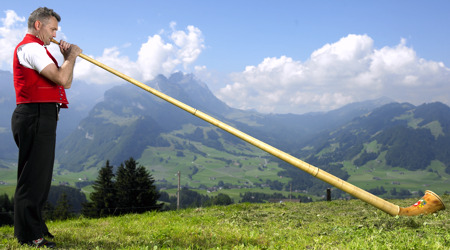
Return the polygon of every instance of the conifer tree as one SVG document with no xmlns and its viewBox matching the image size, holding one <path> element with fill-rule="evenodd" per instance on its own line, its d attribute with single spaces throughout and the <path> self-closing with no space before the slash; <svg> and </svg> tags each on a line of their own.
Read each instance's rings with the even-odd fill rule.
<svg viewBox="0 0 450 250">
<path fill-rule="evenodd" d="M 228 205 L 233 204 L 233 199 L 232 201 L 231 197 L 226 194 L 219 193 L 217 196 L 212 199 L 212 204 L 215 205 Z"/>
<path fill-rule="evenodd" d="M 54 219 L 54 215 L 53 215 L 55 207 L 47 200 L 44 204 L 44 206 L 42 210 L 42 216 L 44 221 L 51 220 L 52 220 Z"/>
<path fill-rule="evenodd" d="M 13 206 L 14 202 L 13 203 L 13 198 L 10 199 L 6 193 L 2 195 L 0 195 L 0 226 L 5 225 L 12 225 L 13 223 L 13 210 L 14 210 Z"/>
<path fill-rule="evenodd" d="M 113 168 L 110 164 L 108 159 L 105 166 L 100 169 L 97 179 L 93 185 L 94 190 L 90 195 L 91 202 L 83 204 L 83 214 L 90 217 L 99 217 L 111 215 L 113 214 L 116 208 L 116 190 L 114 184 L 114 177 Z"/>
<path fill-rule="evenodd" d="M 154 184 L 154 179 L 143 166 L 136 166 L 139 164 L 132 157 L 130 159 L 121 164 L 117 171 L 115 187 L 116 187 L 117 193 L 118 210 L 123 214 L 124 213 L 141 212 L 159 209 L 159 207 L 156 203 L 159 195 Z"/>
<path fill-rule="evenodd" d="M 53 218 L 59 220 L 65 220 L 71 217 L 72 217 L 72 215 L 71 210 L 70 212 L 71 207 L 68 200 L 67 194 L 64 191 L 59 198 L 55 207 L 53 214 Z"/>
</svg>

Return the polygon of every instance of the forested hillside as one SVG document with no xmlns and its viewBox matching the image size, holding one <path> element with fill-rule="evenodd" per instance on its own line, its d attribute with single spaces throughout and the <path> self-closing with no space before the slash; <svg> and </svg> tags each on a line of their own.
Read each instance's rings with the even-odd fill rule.
<svg viewBox="0 0 450 250">
<path fill-rule="evenodd" d="M 154 151 L 158 148 L 172 148 L 192 150 L 198 153 L 200 150 L 188 141 L 198 142 L 203 145 L 220 151 L 228 147 L 223 143 L 228 143 L 230 147 L 246 145 L 248 151 L 253 149 L 238 139 L 224 132 L 180 109 L 142 90 L 130 85 L 123 85 L 111 89 L 105 93 L 105 98 L 92 109 L 88 117 L 82 120 L 75 131 L 58 145 L 57 157 L 62 168 L 72 171 L 80 171 L 87 168 L 103 164 L 105 160 L 110 160 L 112 164 L 116 164 L 129 157 L 138 159 L 145 156 L 143 152 L 152 146 Z M 215 97 L 204 84 L 196 80 L 193 75 L 174 74 L 169 78 L 159 76 L 148 85 L 187 104 L 211 115 L 263 141 L 290 152 L 304 143 L 309 138 L 318 132 L 344 124 L 355 117 L 363 114 L 382 104 L 388 100 L 380 100 L 349 105 L 338 110 L 323 113 L 299 115 L 288 114 L 284 115 L 271 114 L 267 115 L 260 114 L 250 111 L 243 111 L 230 108 Z M 203 137 L 202 131 L 206 132 Z"/>
<path fill-rule="evenodd" d="M 393 103 L 377 109 L 365 116 L 359 117 L 340 129 L 324 134 L 318 138 L 307 161 L 317 165 L 324 165 L 334 162 L 352 161 L 357 166 L 361 166 L 371 160 L 377 159 L 385 151 L 386 164 L 392 167 L 400 167 L 410 170 L 426 169 L 430 164 L 432 160 L 439 160 L 447 166 L 447 172 L 450 172 L 450 108 L 442 103 L 423 104 L 417 107 L 410 104 Z M 377 145 L 369 148 L 367 145 Z"/>
<path fill-rule="evenodd" d="M 385 191 L 404 188 L 406 192 L 421 191 L 430 186 L 440 186 L 443 191 L 450 191 L 450 125 L 449 121 L 450 113 L 450 108 L 442 103 L 433 103 L 416 106 L 406 103 L 392 103 L 378 108 L 367 114 L 358 118 L 336 130 L 326 132 L 318 136 L 305 147 L 296 153 L 307 162 L 332 173 L 346 180 L 363 183 L 367 188 L 376 191 L 383 187 Z M 291 172 L 294 177 L 293 186 L 299 183 L 303 186 L 313 185 L 309 183 L 305 184 L 307 178 L 304 174 Z M 420 183 L 421 186 L 415 185 L 411 183 Z"/>
<path fill-rule="evenodd" d="M 354 184 L 361 185 L 366 189 L 386 194 L 421 192 L 428 186 L 444 192 L 449 185 L 450 159 L 450 122 L 449 107 L 441 103 L 432 103 L 416 106 L 406 103 L 397 103 L 385 98 L 377 100 L 350 104 L 339 109 L 323 113 L 293 114 L 263 114 L 230 108 L 214 96 L 206 85 L 190 74 L 176 73 L 167 78 L 161 75 L 146 84 L 216 118 L 250 135 Z M 178 170 L 183 172 L 182 181 L 186 187 L 216 190 L 221 187 L 244 188 L 267 187 L 279 191 L 308 192 L 319 195 L 329 186 L 292 166 L 276 158 L 174 106 L 134 86 L 128 84 L 111 88 L 105 93 L 103 101 L 98 102 L 67 137 L 61 139 L 57 146 L 57 165 L 55 179 L 67 180 L 66 175 L 82 176 L 86 181 L 94 179 L 98 169 L 108 160 L 116 166 L 131 156 L 153 173 L 158 187 L 173 187 L 177 181 L 174 177 Z M 2 118 L 0 125 L 0 135 L 9 138 L 9 143 L 4 143 L 0 165 L 4 162 L 5 183 L 14 183 L 15 146 L 12 141 L 8 126 L 9 118 Z M 1 100 L 11 105 L 11 100 L 4 94 Z M 2 105 L 1 112 L 11 112 Z M 335 190 L 334 195 L 339 198 L 341 194 Z M 419 187 L 414 187 L 412 183 L 419 183 Z M 70 180 L 76 186 L 77 180 Z M 62 113 L 62 120 L 66 119 Z"/>
</svg>

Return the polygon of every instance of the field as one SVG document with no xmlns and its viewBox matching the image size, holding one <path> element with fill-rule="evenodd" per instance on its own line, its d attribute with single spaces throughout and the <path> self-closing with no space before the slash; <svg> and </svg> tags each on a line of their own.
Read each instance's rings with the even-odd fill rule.
<svg viewBox="0 0 450 250">
<path fill-rule="evenodd" d="M 53 221 L 48 223 L 50 230 L 56 236 L 54 240 L 60 248 L 67 249 L 450 249 L 450 209 L 433 214 L 408 217 L 390 216 L 359 200 L 340 200 L 330 202 L 294 203 L 240 204 L 164 212 L 152 212 L 97 219 L 78 218 L 65 221 Z M 13 227 L 0 227 L 0 248 L 5 249 L 22 248 L 13 237 Z M 395 204 L 404 207 L 412 205 L 417 199 L 389 200 Z M 441 196 L 446 204 L 450 204 L 450 195 Z"/>
<path fill-rule="evenodd" d="M 75 187 L 75 183 L 85 180 L 90 180 L 92 181 L 96 179 L 98 174 L 98 170 L 92 169 L 85 171 L 77 173 L 70 172 L 65 170 L 59 170 L 58 166 L 56 163 L 53 175 L 52 185 L 68 184 L 71 186 Z M 11 198 L 14 194 L 16 184 L 17 172 L 17 168 L 14 166 L 12 166 L 8 169 L 0 169 L 0 181 L 2 181 L 6 184 L 0 185 L 0 194 L 4 194 L 4 193 L 8 194 Z M 91 187 L 87 187 L 83 189 L 87 195 Z"/>
<path fill-rule="evenodd" d="M 255 147 L 247 145 L 232 145 L 224 143 L 224 149 L 218 150 L 204 145 L 198 142 L 181 139 L 171 134 L 167 134 L 165 138 L 172 142 L 172 147 L 148 147 L 137 161 L 146 168 L 154 177 L 156 185 L 160 187 L 169 187 L 165 191 L 172 195 L 177 192 L 173 188 L 177 186 L 178 182 L 177 172 L 180 171 L 180 186 L 186 186 L 203 194 L 216 195 L 216 193 L 207 193 L 206 188 L 217 187 L 220 182 L 232 186 L 232 189 L 220 190 L 238 202 L 240 193 L 251 192 L 271 193 L 278 192 L 289 198 L 290 193 L 284 187 L 282 191 L 272 190 L 264 185 L 268 180 L 287 184 L 291 179 L 277 175 L 282 170 L 276 162 L 270 160 L 269 154 Z M 431 190 L 440 195 L 450 191 L 450 175 L 445 172 L 445 165 L 438 161 L 434 161 L 426 170 L 409 171 L 405 169 L 386 166 L 384 158 L 384 152 L 375 160 L 370 161 L 362 167 L 356 167 L 350 162 L 343 162 L 344 168 L 350 176 L 348 182 L 363 189 L 368 190 L 382 186 L 386 191 L 406 189 L 412 192 Z M 76 182 L 97 180 L 98 168 L 92 168 L 76 173 L 60 169 L 56 162 L 52 185 L 67 184 L 74 187 Z M 0 194 L 7 193 L 10 197 L 14 193 L 16 178 L 16 166 L 10 164 L 0 170 Z M 374 152 L 379 150 L 379 145 L 375 143 L 366 145 L 368 152 Z M 82 189 L 88 198 L 92 189 L 91 185 Z M 391 192 L 387 192 L 383 197 L 389 197 Z M 175 133 L 187 133 L 183 129 Z M 296 196 L 303 193 L 292 192 Z M 314 201 L 318 197 L 312 196 Z"/>
<path fill-rule="evenodd" d="M 445 172 L 445 165 L 438 161 L 434 161 L 424 170 L 409 171 L 405 169 L 396 167 L 396 168 L 389 167 L 384 164 L 381 159 L 377 161 L 371 161 L 362 167 L 357 168 L 348 163 L 344 163 L 345 169 L 351 176 L 347 181 L 357 186 L 366 190 L 378 187 L 383 186 L 385 190 L 390 190 L 394 188 L 398 191 L 401 189 L 405 189 L 412 192 L 421 190 L 424 191 L 429 189 L 441 194 L 450 191 L 450 175 Z M 383 157 L 378 158 L 383 159 Z"/>
<path fill-rule="evenodd" d="M 248 192 L 257 192 L 271 194 L 275 192 L 280 193 L 287 197 L 291 194 L 297 196 L 306 194 L 294 192 L 272 190 L 267 187 L 257 187 L 250 184 L 261 183 L 266 180 L 278 181 L 285 184 L 291 179 L 278 177 L 277 173 L 281 170 L 276 163 L 268 161 L 264 158 L 256 156 L 252 157 L 236 157 L 235 161 L 241 165 L 232 164 L 225 167 L 224 162 L 213 158 L 198 157 L 195 162 L 191 161 L 194 157 L 186 153 L 185 157 L 176 157 L 174 151 L 163 152 L 159 151 L 157 155 L 170 161 L 161 163 L 155 158 L 140 158 L 138 163 L 143 163 L 156 180 L 156 184 L 167 183 L 177 186 L 177 169 L 180 169 L 182 186 L 189 185 L 191 190 L 197 191 L 201 194 L 212 195 L 217 195 L 216 191 L 208 194 L 205 189 L 198 189 L 199 184 L 203 184 L 208 187 L 217 185 L 219 181 L 242 187 L 238 188 L 224 189 L 219 191 L 230 196 L 235 202 L 239 202 L 239 195 Z M 368 190 L 382 186 L 388 191 L 394 188 L 398 191 L 403 188 L 411 191 L 426 190 L 431 190 L 440 195 L 450 191 L 450 176 L 444 172 L 445 168 L 440 162 L 434 161 L 427 170 L 413 171 L 397 168 L 384 167 L 371 161 L 365 166 L 357 168 L 350 164 L 344 163 L 345 169 L 351 176 L 347 181 L 365 190 Z M 76 182 L 85 180 L 94 182 L 99 171 L 94 168 L 77 173 L 60 170 L 56 164 L 52 185 L 58 185 L 63 182 L 75 187 Z M 0 169 L 0 180 L 7 184 L 0 184 L 0 194 L 7 193 L 10 197 L 14 194 L 16 179 L 16 170 L 13 166 L 9 169 Z M 88 198 L 92 189 L 90 185 L 82 189 Z M 172 195 L 176 195 L 176 188 L 163 190 Z M 198 169 L 197 173 L 191 176 L 194 166 Z M 389 197 L 389 192 L 381 197 Z M 317 197 L 309 195 L 314 201 Z M 178 168 L 169 167 L 172 165 Z"/>
<path fill-rule="evenodd" d="M 176 138 L 172 135 L 165 135 L 176 145 L 184 145 L 178 149 L 174 146 L 168 147 L 149 147 L 142 153 L 142 157 L 136 160 L 142 165 L 146 167 L 149 172 L 154 177 L 156 186 L 164 186 L 168 184 L 172 186 L 177 186 L 178 181 L 177 172 L 180 172 L 181 186 L 188 186 L 192 189 L 199 188 L 199 186 L 208 187 L 218 186 L 219 182 L 230 185 L 235 187 L 233 195 L 253 190 L 257 187 L 255 184 L 264 184 L 267 180 L 276 181 L 286 184 L 290 179 L 277 176 L 278 172 L 283 170 L 276 163 L 270 161 L 267 153 L 255 147 L 247 145 L 240 145 L 232 147 L 226 144 L 224 150 L 219 150 L 205 146 L 198 142 L 193 141 L 189 142 L 191 148 L 195 147 L 200 153 L 194 153 L 186 147 L 187 141 Z M 98 168 L 92 168 L 76 173 L 60 169 L 56 161 L 52 185 L 67 184 L 75 187 L 75 182 L 86 181 L 95 181 L 98 173 Z M 16 182 L 16 166 L 10 164 L 8 169 L 0 169 L 0 181 L 7 183 L 4 185 L 0 185 L 0 194 L 6 193 L 10 196 L 13 195 Z M 89 186 L 82 189 L 87 196 L 91 190 Z M 237 152 L 235 156 L 229 152 Z M 101 164 L 103 166 L 107 160 Z"/>
<path fill-rule="evenodd" d="M 181 134 L 189 134 L 194 128 L 185 125 L 183 130 L 176 131 L 169 134 L 165 134 L 164 138 L 172 143 L 171 147 L 160 148 L 156 147 L 149 147 L 142 153 L 142 157 L 138 159 L 139 163 L 147 167 L 155 178 L 157 184 L 169 183 L 175 185 L 178 183 L 177 172 L 180 171 L 182 185 L 188 185 L 191 187 L 197 187 L 201 184 L 208 187 L 217 186 L 219 181 L 238 186 L 243 186 L 252 187 L 257 183 L 263 183 L 267 180 L 277 180 L 283 183 L 287 183 L 288 179 L 279 178 L 277 173 L 282 170 L 277 163 L 270 162 L 269 158 L 269 154 L 249 144 L 240 144 L 236 145 L 227 143 L 223 139 L 219 139 L 223 148 L 216 146 L 207 146 L 202 143 L 185 139 L 181 139 L 174 135 Z"/>
</svg>

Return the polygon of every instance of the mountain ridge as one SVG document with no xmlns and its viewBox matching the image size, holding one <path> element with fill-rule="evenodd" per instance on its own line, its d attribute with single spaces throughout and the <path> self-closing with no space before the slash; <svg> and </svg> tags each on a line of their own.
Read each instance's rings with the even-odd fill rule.
<svg viewBox="0 0 450 250">
<path fill-rule="evenodd" d="M 450 126 L 448 105 L 440 103 L 428 103 L 417 106 L 407 103 L 396 103 L 387 98 L 350 104 L 332 111 L 302 114 L 261 114 L 254 111 L 239 110 L 229 107 L 213 95 L 206 85 L 191 74 L 179 73 L 167 77 L 160 75 L 146 84 L 186 104 L 204 112 L 258 139 L 308 162 L 343 179 L 360 181 L 359 176 L 365 176 L 378 185 L 389 185 L 376 181 L 381 177 L 360 173 L 375 168 L 376 174 L 393 169 L 400 171 L 426 171 L 430 178 L 437 178 L 438 184 L 448 182 L 449 152 L 438 149 L 450 148 L 448 137 Z M 72 125 L 75 129 L 67 136 L 59 140 L 57 147 L 57 162 L 59 169 L 78 172 L 100 167 L 107 159 L 115 166 L 132 156 L 158 176 L 158 185 L 174 183 L 173 175 L 179 170 L 192 171 L 185 180 L 188 185 L 194 187 L 210 187 L 220 181 L 252 187 L 256 185 L 282 188 L 293 187 L 298 190 L 325 188 L 326 184 L 318 182 L 308 175 L 227 133 L 155 96 L 128 84 L 113 87 L 106 91 L 102 101 L 96 103 L 81 121 Z M 429 147 L 425 151 L 430 153 L 423 157 L 419 167 L 407 160 L 420 155 L 416 143 L 422 139 Z M 400 151 L 416 152 L 401 158 L 407 165 L 395 161 Z M 11 137 L 6 127 L 0 135 Z M 9 153 L 7 158 L 1 160 L 15 158 L 14 153 Z M 400 144 L 402 140 L 409 141 L 406 146 Z M 17 151 L 14 144 L 9 152 Z M 415 145 L 412 151 L 407 145 Z"/>
<path fill-rule="evenodd" d="M 203 127 L 209 127 L 209 124 L 156 97 L 128 85 L 120 85 L 105 92 L 105 100 L 97 104 L 90 112 L 88 117 L 80 122 L 77 130 L 59 144 L 59 161 L 63 165 L 76 159 L 81 159 L 96 155 L 106 156 L 114 163 L 119 163 L 120 159 L 110 153 L 113 147 L 118 145 L 123 149 L 117 151 L 124 151 L 128 143 L 124 142 L 125 134 L 131 133 L 135 136 L 141 135 L 145 138 L 167 145 L 167 141 L 159 134 L 181 129 L 183 124 L 190 124 Z M 295 145 L 297 140 L 301 137 L 307 137 L 308 133 L 328 128 L 330 123 L 342 124 L 342 120 L 348 120 L 369 110 L 376 104 L 370 102 L 350 105 L 329 113 L 331 118 L 326 118 L 328 113 L 320 114 L 294 115 L 290 114 L 282 115 L 264 115 L 252 112 L 247 112 L 231 108 L 216 98 L 209 90 L 206 85 L 198 82 L 193 75 L 185 75 L 178 73 L 167 78 L 161 75 L 146 84 L 186 104 L 208 113 L 216 118 L 266 142 L 285 148 Z M 90 150 L 85 144 L 83 156 L 73 157 L 74 148 L 78 147 L 73 142 L 81 139 L 96 146 Z M 156 131 L 153 137 L 147 137 L 150 132 L 142 133 L 136 130 L 129 132 L 131 125 L 138 127 L 145 121 L 153 126 L 152 131 Z M 143 144 L 130 155 L 138 159 L 147 146 L 155 146 L 151 142 L 147 145 Z M 289 142 L 283 139 L 292 137 L 288 131 L 295 133 L 295 139 Z M 113 133 L 108 136 L 104 135 L 106 129 Z M 103 137 L 111 137 L 110 141 L 104 141 Z M 82 164 L 80 160 L 70 165 Z M 102 153 L 97 150 L 103 148 L 106 152 Z M 241 119 L 234 119 L 238 113 Z M 309 122 L 308 126 L 304 126 L 304 122 Z M 282 137 L 281 142 L 276 142 Z M 93 165 L 85 165 L 86 168 Z M 315 125 L 320 122 L 320 126 Z"/>
</svg>

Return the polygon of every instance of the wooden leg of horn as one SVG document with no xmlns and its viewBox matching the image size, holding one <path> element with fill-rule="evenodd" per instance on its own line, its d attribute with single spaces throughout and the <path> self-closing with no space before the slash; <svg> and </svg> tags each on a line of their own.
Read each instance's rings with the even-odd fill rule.
<svg viewBox="0 0 450 250">
<path fill-rule="evenodd" d="M 400 208 L 399 215 L 406 216 L 411 216 L 423 214 L 431 214 L 436 212 L 440 210 L 444 210 L 445 206 L 442 200 L 438 195 L 433 192 L 429 190 L 427 190 L 424 195 L 421 199 L 411 206 L 406 208 Z"/>
</svg>

